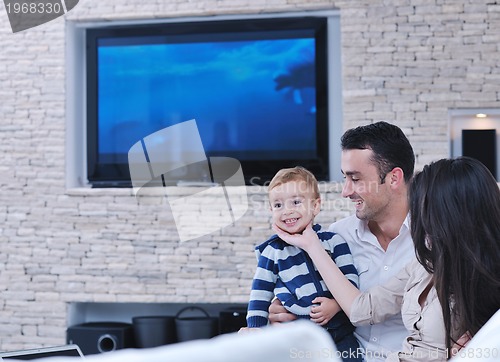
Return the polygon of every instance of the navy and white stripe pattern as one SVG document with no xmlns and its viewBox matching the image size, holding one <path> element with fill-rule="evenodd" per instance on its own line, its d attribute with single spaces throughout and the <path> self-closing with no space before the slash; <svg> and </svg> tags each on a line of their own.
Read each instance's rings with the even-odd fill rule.
<svg viewBox="0 0 500 362">
<path fill-rule="evenodd" d="M 279 299 L 287 310 L 300 317 L 308 318 L 312 304 L 312 300 L 320 296 L 332 298 L 332 296 L 306 252 L 281 240 L 278 236 L 274 235 L 264 243 L 256 247 L 255 251 L 257 256 L 258 264 L 252 285 L 247 315 L 247 327 L 261 327 L 268 324 L 268 309 L 275 295 Z M 316 232 L 324 247 L 330 254 L 333 260 L 344 274 L 354 285 L 358 288 L 358 275 L 348 245 L 342 237 L 332 232 L 321 231 L 321 226 L 317 224 L 312 227 Z"/>
</svg>

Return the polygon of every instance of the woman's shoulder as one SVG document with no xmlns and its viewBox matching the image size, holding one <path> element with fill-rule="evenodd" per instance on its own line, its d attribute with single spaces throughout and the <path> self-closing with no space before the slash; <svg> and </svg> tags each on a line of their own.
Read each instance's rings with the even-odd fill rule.
<svg viewBox="0 0 500 362">
<path fill-rule="evenodd" d="M 429 274 L 421 263 L 415 258 L 409 262 L 406 266 L 405 268 L 413 274 L 418 275 L 429 275 Z"/>
<path fill-rule="evenodd" d="M 409 262 L 403 269 L 400 273 L 400 276 L 404 274 L 404 277 L 400 277 L 407 280 L 407 287 L 422 283 L 427 283 L 431 281 L 432 276 L 416 259 Z"/>
</svg>

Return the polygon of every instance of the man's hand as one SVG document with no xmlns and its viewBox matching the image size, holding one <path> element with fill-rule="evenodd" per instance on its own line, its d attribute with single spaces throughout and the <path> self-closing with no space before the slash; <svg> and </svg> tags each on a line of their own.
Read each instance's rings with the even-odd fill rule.
<svg viewBox="0 0 500 362">
<path fill-rule="evenodd" d="M 282 305 L 280 301 L 276 298 L 271 304 L 269 308 L 269 320 L 272 324 L 276 323 L 289 322 L 294 320 L 298 318 L 293 314 L 287 311 Z"/>
</svg>

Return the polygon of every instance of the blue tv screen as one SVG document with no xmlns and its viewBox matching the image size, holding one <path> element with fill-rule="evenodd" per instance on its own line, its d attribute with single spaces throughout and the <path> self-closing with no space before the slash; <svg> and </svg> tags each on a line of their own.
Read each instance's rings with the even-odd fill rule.
<svg viewBox="0 0 500 362">
<path fill-rule="evenodd" d="M 280 18 L 266 20 L 212 21 L 193 23 L 174 23 L 95 29 L 89 29 L 87 34 L 88 170 L 89 181 L 98 186 L 130 186 L 130 181 L 127 166 L 127 157 L 130 147 L 148 135 L 165 128 L 195 118 L 207 157 L 212 156 L 234 157 L 240 161 L 247 183 L 265 184 L 279 168 L 302 165 L 314 172 L 320 180 L 328 176 L 326 22 L 323 18 Z"/>
</svg>

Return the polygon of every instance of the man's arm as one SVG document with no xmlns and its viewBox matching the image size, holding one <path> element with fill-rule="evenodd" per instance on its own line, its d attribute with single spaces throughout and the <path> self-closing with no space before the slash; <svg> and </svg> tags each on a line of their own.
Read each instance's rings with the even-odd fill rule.
<svg viewBox="0 0 500 362">
<path fill-rule="evenodd" d="M 359 278 L 357 269 L 354 265 L 354 261 L 349 246 L 345 240 L 338 234 L 335 234 L 328 242 L 331 249 L 332 257 L 335 263 L 346 277 L 348 279 L 349 279 L 354 286 L 359 289 Z"/>
</svg>

